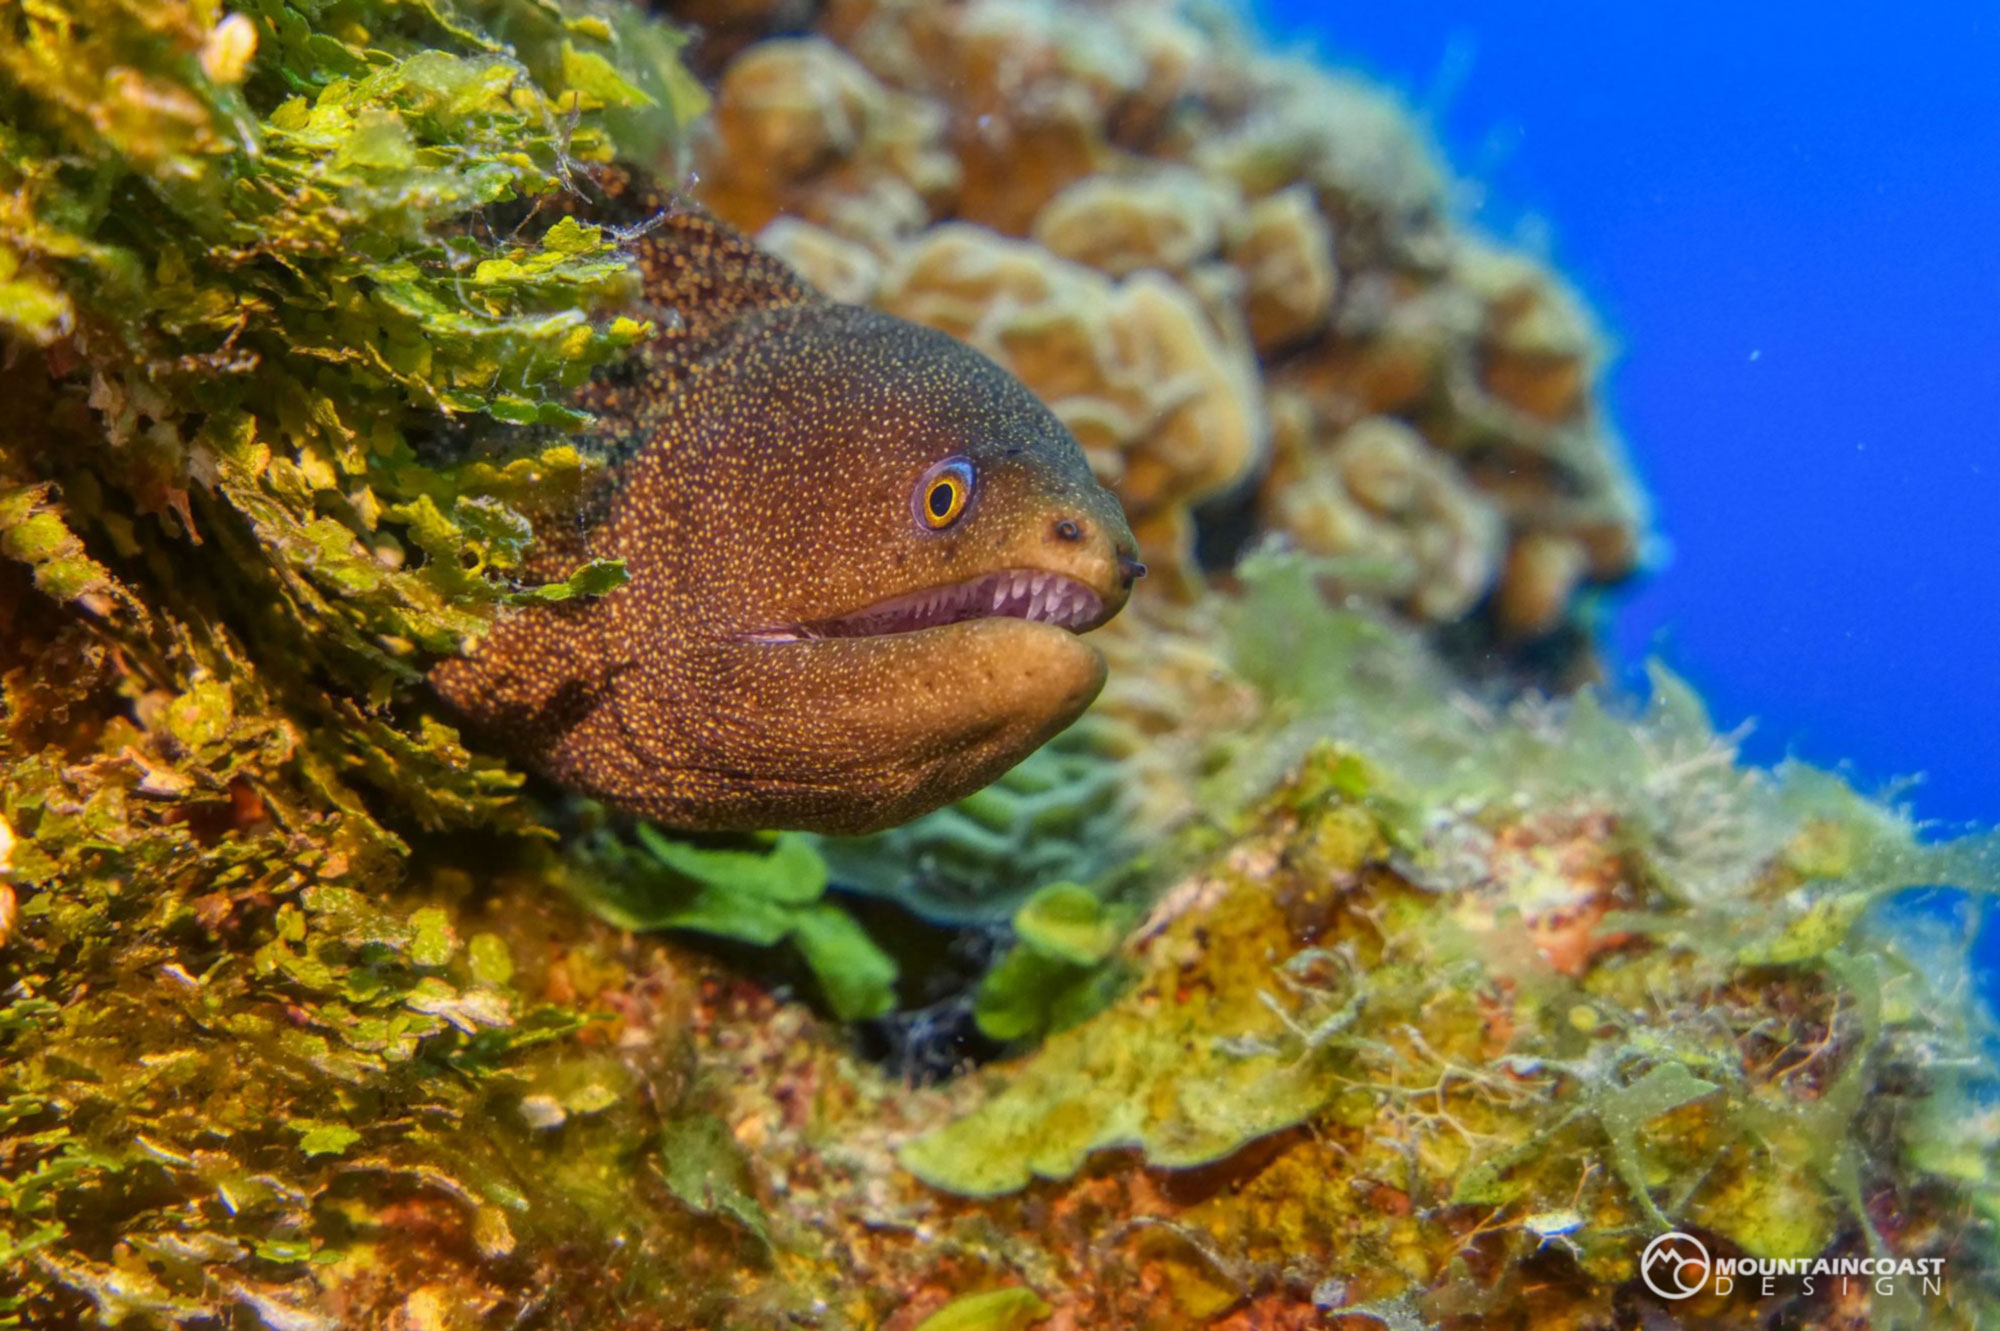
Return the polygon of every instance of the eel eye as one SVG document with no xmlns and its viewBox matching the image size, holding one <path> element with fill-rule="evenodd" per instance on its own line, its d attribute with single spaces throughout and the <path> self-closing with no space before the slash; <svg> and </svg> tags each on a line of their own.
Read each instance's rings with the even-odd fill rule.
<svg viewBox="0 0 2000 1331">
<path fill-rule="evenodd" d="M 952 457 L 936 463 L 923 474 L 913 496 L 916 515 L 923 525 L 933 530 L 941 530 L 951 525 L 961 516 L 971 496 L 974 483 L 974 472 L 971 463 L 962 457 Z"/>
</svg>

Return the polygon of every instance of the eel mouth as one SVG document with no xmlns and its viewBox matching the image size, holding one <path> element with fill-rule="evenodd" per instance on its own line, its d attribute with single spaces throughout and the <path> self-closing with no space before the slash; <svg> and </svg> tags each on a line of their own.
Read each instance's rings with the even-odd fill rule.
<svg viewBox="0 0 2000 1331">
<path fill-rule="evenodd" d="M 1007 569 L 970 580 L 897 596 L 840 616 L 746 633 L 739 640 L 752 643 L 778 643 L 817 639 L 869 637 L 916 632 L 979 619 L 1010 618 L 1051 625 L 1077 634 L 1096 627 L 1106 619 L 1103 597 L 1089 586 L 1059 573 L 1044 570 Z"/>
</svg>

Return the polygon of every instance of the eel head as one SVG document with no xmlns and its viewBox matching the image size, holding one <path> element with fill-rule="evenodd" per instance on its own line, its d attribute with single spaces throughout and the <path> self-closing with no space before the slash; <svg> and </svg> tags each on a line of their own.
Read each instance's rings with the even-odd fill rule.
<svg viewBox="0 0 2000 1331">
<path fill-rule="evenodd" d="M 701 419 L 731 441 L 680 482 L 707 497 L 684 507 L 680 621 L 695 628 L 686 662 L 711 710 L 703 744 L 726 768 L 757 777 L 707 808 L 705 826 L 801 826 L 848 833 L 899 823 L 980 788 L 1077 718 L 1104 684 L 1104 658 L 1083 635 L 1119 613 L 1142 566 L 1118 500 L 1096 481 L 1076 440 L 1026 389 L 979 353 L 938 332 L 853 307 L 822 305 L 772 318 L 728 373 L 695 390 Z"/>
<path fill-rule="evenodd" d="M 445 699 L 550 778 L 637 815 L 695 831 L 795 828 L 855 834 L 901 823 L 979 789 L 1077 718 L 1104 684 L 1105 661 L 1082 635 L 1118 613 L 1142 567 L 1118 501 L 1096 481 L 1076 440 L 1020 383 L 964 343 L 883 314 L 800 296 L 736 313 L 697 347 L 675 348 L 671 374 L 639 379 L 592 404 L 625 446 L 601 501 L 564 554 L 623 559 L 630 581 L 588 604 L 526 608 L 503 618 L 474 650 L 433 667 L 431 678 Z"/>
</svg>

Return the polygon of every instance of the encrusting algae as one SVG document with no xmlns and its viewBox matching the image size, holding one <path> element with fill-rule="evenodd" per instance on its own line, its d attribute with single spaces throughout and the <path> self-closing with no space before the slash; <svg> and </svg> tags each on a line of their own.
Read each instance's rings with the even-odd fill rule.
<svg viewBox="0 0 2000 1331">
<path fill-rule="evenodd" d="M 648 336 L 619 233 L 522 215 L 612 158 L 666 165 L 704 105 L 672 30 L 630 9 L 522 0 L 318 7 L 82 0 L 0 12 L 0 1180 L 0 1326 L 821 1328 L 1975 1326 L 1994 1316 L 2000 1088 L 1964 942 L 2000 875 L 1992 836 L 1940 843 L 1823 772 L 1745 769 L 1684 687 L 1664 675 L 1643 710 L 1594 693 L 1509 700 L 1457 678 L 1412 626 L 1477 622 L 1495 640 L 1567 623 L 1579 587 L 1630 567 L 1639 512 L 1590 398 L 1597 341 L 1554 277 L 1452 229 L 1436 168 L 1383 99 L 1162 5 L 827 5 L 814 36 L 765 40 L 769 6 L 704 4 L 720 104 L 700 152 L 707 199 L 841 299 L 895 303 L 990 350 L 1072 427 L 1181 583 L 1100 634 L 1112 676 L 1085 724 L 967 803 L 876 838 L 691 844 L 537 785 L 457 728 L 423 680 L 511 608 L 606 595 L 629 570 L 588 558 L 536 578 L 538 524 L 602 478 L 575 390 Z M 1674 1302 L 1646 1288 L 1638 1258 L 1668 1228 L 1696 1236 L 1718 1260 L 1867 1259 L 1939 1275 L 1739 1282 Z M 902 1042 L 998 1055 L 948 1080 L 916 1085 L 862 1055 L 891 1029 Z M 1191 540 L 1235 525 L 1291 534 L 1292 546 L 1198 578 Z M 923 990 L 961 944 L 974 957 L 956 993 Z M 1911 906 L 1908 889 L 1953 889 L 1951 915 Z M 747 143 L 780 164 L 765 181 L 738 159 Z"/>
</svg>

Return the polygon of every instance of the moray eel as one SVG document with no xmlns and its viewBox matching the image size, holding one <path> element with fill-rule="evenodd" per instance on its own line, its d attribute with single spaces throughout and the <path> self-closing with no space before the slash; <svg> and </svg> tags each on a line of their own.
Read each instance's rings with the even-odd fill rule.
<svg viewBox="0 0 2000 1331">
<path fill-rule="evenodd" d="M 546 547 L 551 572 L 586 556 L 625 560 L 628 583 L 588 603 L 528 608 L 509 613 L 466 655 L 434 666 L 430 679 L 449 704 L 552 780 L 633 814 L 688 831 L 794 828 L 856 834 L 904 822 L 984 786 L 1078 717 L 1104 684 L 1103 657 L 1080 637 L 1120 611 L 1142 567 L 1118 501 L 1096 481 L 1074 437 L 1020 383 L 978 352 L 934 330 L 820 297 L 780 262 L 701 212 L 638 195 L 627 178 L 611 176 L 598 212 L 631 218 L 645 300 L 660 331 L 622 371 L 585 390 L 611 464 L 599 500 Z"/>
</svg>

